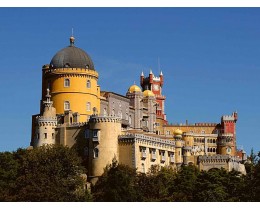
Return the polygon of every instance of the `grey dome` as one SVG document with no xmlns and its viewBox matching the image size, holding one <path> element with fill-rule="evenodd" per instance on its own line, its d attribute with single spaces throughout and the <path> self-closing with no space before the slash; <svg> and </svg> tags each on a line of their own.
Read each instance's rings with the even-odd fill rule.
<svg viewBox="0 0 260 210">
<path fill-rule="evenodd" d="M 74 46 L 75 45 L 71 45 L 61 50 L 55 54 L 50 63 L 50 67 L 53 68 L 83 68 L 90 69 L 94 70 L 94 65 L 90 57 L 86 52 L 81 49 Z"/>
</svg>

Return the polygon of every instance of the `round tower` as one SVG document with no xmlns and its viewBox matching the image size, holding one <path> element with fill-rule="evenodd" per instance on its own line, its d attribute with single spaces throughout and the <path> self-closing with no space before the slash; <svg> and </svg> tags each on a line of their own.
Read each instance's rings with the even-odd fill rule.
<svg viewBox="0 0 260 210">
<path fill-rule="evenodd" d="M 178 167 L 183 163 L 182 152 L 183 143 L 182 136 L 183 132 L 179 129 L 176 129 L 174 132 L 175 148 L 175 159 L 177 167 Z"/>
<path fill-rule="evenodd" d="M 113 158 L 117 158 L 115 159 L 119 162 L 118 137 L 121 133 L 121 118 L 108 116 L 104 117 L 96 116 L 92 115 L 89 121 L 89 135 L 90 139 L 89 144 L 89 169 L 88 167 L 89 176 L 92 180 L 92 183 L 95 183 L 98 177 L 102 175 L 106 166 L 112 162 Z"/>
<path fill-rule="evenodd" d="M 137 129 L 141 129 L 142 112 L 141 110 L 143 105 L 142 98 L 143 100 L 143 95 L 141 89 L 135 84 L 131 86 L 130 86 L 126 94 L 126 97 L 130 99 L 130 106 L 132 106 L 135 110 L 134 115 L 132 121 L 130 125 L 130 128 Z"/>
<path fill-rule="evenodd" d="M 217 144 L 218 148 L 217 147 L 218 151 L 218 154 L 224 155 L 228 155 L 235 156 L 235 152 L 236 152 L 234 144 L 234 138 L 232 134 L 221 134 L 219 137 L 218 142 L 218 146 Z"/>
<path fill-rule="evenodd" d="M 46 89 L 49 88 L 52 97 L 53 105 L 56 108 L 57 114 L 62 114 L 66 111 L 78 112 L 80 117 L 79 122 L 84 122 L 88 120 L 89 116 L 93 114 L 94 109 L 96 113 L 100 113 L 100 88 L 97 83 L 98 81 L 98 73 L 99 72 L 95 71 L 94 65 L 90 57 L 86 52 L 79 48 L 75 47 L 75 39 L 74 36 L 70 37 L 70 45 L 56 53 L 52 59 L 49 65 L 44 65 L 42 71 L 42 99 L 46 93 Z M 43 107 L 42 106 L 41 112 L 42 114 Z"/>
<path fill-rule="evenodd" d="M 51 96 L 50 97 L 49 89 L 47 89 L 46 101 L 43 101 L 44 109 L 43 113 L 41 116 L 37 116 L 36 120 L 37 122 L 37 128 L 34 130 L 36 131 L 33 145 L 34 147 L 38 147 L 43 145 L 44 144 L 55 144 L 55 129 L 57 125 L 56 109 L 52 106 L 53 102 L 50 100 Z"/>
</svg>

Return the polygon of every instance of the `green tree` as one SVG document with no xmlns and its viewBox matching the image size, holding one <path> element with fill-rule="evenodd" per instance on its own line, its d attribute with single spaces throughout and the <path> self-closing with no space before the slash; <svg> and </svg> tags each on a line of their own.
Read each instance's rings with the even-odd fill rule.
<svg viewBox="0 0 260 210">
<path fill-rule="evenodd" d="M 138 191 L 141 196 L 142 201 L 172 201 L 172 196 L 169 191 L 172 185 L 174 185 L 174 181 L 176 177 L 176 172 L 170 167 L 161 167 L 159 171 L 159 165 L 152 165 L 152 166 L 147 174 L 141 173 L 138 174 L 137 179 L 137 186 L 139 187 Z"/>
<path fill-rule="evenodd" d="M 18 172 L 18 167 L 19 167 L 18 163 L 15 159 L 13 153 L 9 152 L 2 152 L 4 153 L 0 153 L 0 201 L 12 201 L 12 197 L 10 197 L 11 192 L 15 190 L 15 185 Z"/>
<path fill-rule="evenodd" d="M 193 197 L 195 188 L 195 185 L 199 171 L 196 166 L 190 165 L 186 166 L 182 166 L 180 170 L 178 172 L 175 181 L 174 179 L 174 183 L 171 187 L 170 192 L 172 194 L 174 202 L 175 201 L 181 202 L 188 201 L 193 201 Z"/>
<path fill-rule="evenodd" d="M 118 163 L 115 159 L 113 159 L 112 163 L 105 168 L 103 175 L 99 178 L 92 191 L 93 193 L 93 197 L 95 201 L 116 202 L 138 201 L 141 199 L 140 198 L 137 193 L 136 182 L 136 169 L 133 169 L 125 165 L 119 164 Z"/>
<path fill-rule="evenodd" d="M 30 150 L 19 150 L 14 154 L 19 165 L 18 174 L 16 182 L 15 191 L 12 195 L 12 201 L 84 201 L 88 196 L 84 188 L 84 181 L 81 175 L 85 172 L 81 166 L 81 162 L 74 150 L 68 148 L 60 145 L 47 145 Z"/>
</svg>

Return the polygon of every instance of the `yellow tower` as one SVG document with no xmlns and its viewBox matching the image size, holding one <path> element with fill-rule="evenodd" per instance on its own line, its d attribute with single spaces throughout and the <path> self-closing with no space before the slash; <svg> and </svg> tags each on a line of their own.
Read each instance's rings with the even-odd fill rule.
<svg viewBox="0 0 260 210">
<path fill-rule="evenodd" d="M 178 129 L 177 128 L 174 132 L 175 146 L 175 158 L 177 167 L 178 167 L 182 164 L 183 160 L 182 155 L 182 149 L 183 145 L 182 134 L 183 134 L 182 130 Z"/>
<path fill-rule="evenodd" d="M 49 65 L 44 65 L 42 69 L 42 100 L 46 94 L 46 89 L 50 89 L 50 93 L 52 97 L 53 105 L 56 109 L 57 114 L 64 114 L 65 111 L 70 111 L 79 113 L 79 122 L 84 122 L 88 120 L 90 115 L 100 113 L 100 88 L 98 84 L 98 72 L 94 70 L 94 65 L 90 57 L 86 52 L 81 49 L 74 46 L 75 37 L 71 36 L 70 39 L 70 46 L 63 49 L 56 53 L 56 54 L 52 59 Z M 43 107 L 41 107 L 41 114 L 43 110 Z"/>
</svg>

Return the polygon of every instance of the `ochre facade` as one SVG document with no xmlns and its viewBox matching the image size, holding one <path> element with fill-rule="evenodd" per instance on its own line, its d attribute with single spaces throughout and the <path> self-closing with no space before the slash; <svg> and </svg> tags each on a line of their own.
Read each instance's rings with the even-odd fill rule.
<svg viewBox="0 0 260 210">
<path fill-rule="evenodd" d="M 236 112 L 226 116 L 222 116 L 220 123 L 200 123 L 170 124 L 166 118 L 165 107 L 167 98 L 162 93 L 164 82 L 168 88 L 162 72 L 156 77 L 151 70 L 147 78 L 142 71 L 140 78 L 140 87 L 135 84 L 128 88 L 125 96 L 109 91 L 101 91 L 97 81 L 99 76 L 89 55 L 74 45 L 75 38 L 70 36 L 70 45 L 56 53 L 49 64 L 44 65 L 42 69 L 42 93 L 40 113 L 32 116 L 32 131 L 31 146 L 36 147 L 46 144 L 60 144 L 72 147 L 80 144 L 88 172 L 88 178 L 94 183 L 103 172 L 104 167 L 115 158 L 121 163 L 137 169 L 141 172 L 146 173 L 152 165 L 169 166 L 177 169 L 182 165 L 194 164 L 201 170 L 208 170 L 212 168 L 224 168 L 228 170 L 234 169 L 245 173 L 243 162 L 246 156 L 245 151 L 238 151 L 236 145 L 236 124 L 238 117 Z"/>
</svg>

